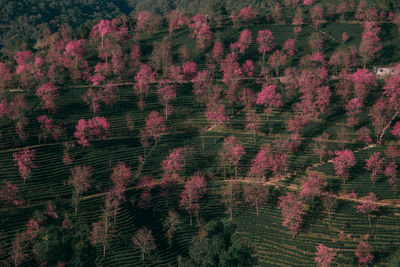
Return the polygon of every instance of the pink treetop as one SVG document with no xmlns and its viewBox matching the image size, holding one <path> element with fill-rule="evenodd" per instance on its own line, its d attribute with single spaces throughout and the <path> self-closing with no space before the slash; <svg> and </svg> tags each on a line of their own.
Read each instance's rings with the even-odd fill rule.
<svg viewBox="0 0 400 267">
<path fill-rule="evenodd" d="M 375 183 L 377 174 L 382 172 L 384 160 L 383 156 L 382 158 L 380 152 L 374 152 L 369 158 L 365 160 L 366 164 L 365 169 L 369 170 L 367 171 L 372 171 L 371 178 L 371 180 Z"/>
<path fill-rule="evenodd" d="M 283 47 L 282 50 L 284 50 L 287 54 L 289 56 L 293 56 L 297 50 L 295 46 L 296 44 L 296 40 L 291 38 L 289 39 L 285 42 Z"/>
<path fill-rule="evenodd" d="M 145 64 L 140 64 L 141 67 L 139 71 L 135 77 L 135 82 L 134 88 L 136 91 L 138 95 L 142 94 L 148 90 L 151 82 L 155 82 L 155 72 L 153 72 L 149 66 Z"/>
<path fill-rule="evenodd" d="M 242 53 L 247 49 L 252 42 L 252 34 L 250 30 L 246 29 L 241 32 L 238 40 L 236 44 L 236 45 L 239 49 L 239 52 Z"/>
<path fill-rule="evenodd" d="M 22 233 L 23 239 L 26 241 L 31 242 L 36 238 L 39 233 L 40 229 L 40 226 L 38 221 L 32 218 L 26 223 L 26 231 Z"/>
<path fill-rule="evenodd" d="M 171 36 L 175 30 L 182 26 L 182 22 L 183 22 L 182 18 L 184 17 L 182 12 L 178 10 L 172 10 L 167 16 L 169 28 L 169 35 Z"/>
<path fill-rule="evenodd" d="M 78 40 L 76 40 L 68 42 L 66 45 L 64 55 L 70 56 L 73 57 L 83 57 L 84 52 L 83 48 L 84 40 L 82 39 Z"/>
<path fill-rule="evenodd" d="M 208 121 L 210 121 L 213 125 L 217 126 L 225 124 L 228 120 L 228 118 L 226 115 L 225 111 L 225 107 L 224 105 L 220 103 L 216 103 L 212 101 L 207 105 L 207 109 L 205 113 L 205 117 L 206 116 Z"/>
<path fill-rule="evenodd" d="M 184 74 L 183 76 L 181 66 L 170 66 L 169 71 L 169 75 L 170 81 L 174 84 L 182 84 L 184 80 Z"/>
<path fill-rule="evenodd" d="M 213 36 L 209 25 L 206 24 L 206 19 L 202 14 L 198 14 L 193 17 L 192 18 L 193 23 L 188 26 L 193 30 L 193 39 L 197 39 L 199 46 L 200 50 L 205 48 L 205 43 L 207 40 L 211 40 Z"/>
<path fill-rule="evenodd" d="M 370 252 L 371 248 L 369 244 L 363 241 L 360 241 L 355 251 L 355 254 L 358 259 L 358 262 L 361 264 L 370 264 L 374 257 Z"/>
<path fill-rule="evenodd" d="M 400 75 L 396 75 L 386 80 L 385 84 L 383 87 L 384 91 L 383 94 L 387 97 L 389 104 L 390 108 L 392 108 L 396 113 L 400 111 L 400 89 L 399 91 L 400 85 Z"/>
<path fill-rule="evenodd" d="M 258 30 L 257 41 L 259 45 L 259 46 L 258 50 L 260 54 L 263 54 L 263 60 L 265 57 L 265 53 L 268 52 L 272 51 L 272 50 L 274 47 L 273 41 L 274 37 L 271 31 L 269 30 L 260 30 L 259 32 Z"/>
<path fill-rule="evenodd" d="M 210 97 L 212 92 L 212 82 L 213 78 L 211 74 L 208 70 L 203 70 L 205 71 L 199 71 L 196 76 L 192 79 L 193 89 L 194 94 L 197 96 L 197 101 L 204 105 L 208 103 Z"/>
<path fill-rule="evenodd" d="M 90 180 L 88 180 L 92 177 L 92 173 L 93 169 L 89 166 L 82 166 L 78 165 L 71 169 L 71 175 L 69 180 L 68 183 L 73 186 L 74 190 L 75 197 L 79 198 L 80 195 L 85 192 L 90 188 L 91 188 Z"/>
<path fill-rule="evenodd" d="M 355 159 L 354 155 L 352 151 L 348 149 L 341 151 L 337 151 L 335 152 L 337 156 L 338 157 L 333 158 L 332 161 L 335 171 L 337 175 L 341 176 L 345 174 L 345 169 L 346 169 L 355 165 Z"/>
<path fill-rule="evenodd" d="M 369 61 L 382 49 L 382 45 L 380 43 L 380 39 L 378 35 L 381 29 L 378 23 L 376 22 L 369 21 L 364 23 L 364 30 L 362 36 L 362 40 L 359 47 L 359 52 L 363 59 L 364 66 L 368 61 Z"/>
<path fill-rule="evenodd" d="M 361 112 L 362 104 L 359 98 L 356 98 L 358 97 L 352 99 L 346 104 L 345 108 L 348 114 L 352 116 L 359 114 Z"/>
<path fill-rule="evenodd" d="M 363 200 L 366 200 L 362 203 L 356 206 L 355 207 L 357 211 L 357 212 L 366 213 L 370 213 L 376 211 L 380 210 L 379 209 L 376 204 L 375 202 L 379 201 L 378 200 L 376 196 L 373 192 L 370 192 L 368 196 Z"/>
<path fill-rule="evenodd" d="M 244 106 L 246 111 L 248 111 L 252 108 L 256 101 L 256 96 L 254 92 L 250 89 L 248 88 L 244 88 L 242 91 L 242 96 L 240 97 L 240 101 Z"/>
<path fill-rule="evenodd" d="M 2 90 L 6 89 L 9 85 L 12 80 L 12 74 L 9 68 L 4 63 L 0 62 L 0 90 Z M 1 95 L 3 93 L 0 91 Z"/>
<path fill-rule="evenodd" d="M 278 77 L 279 75 L 279 68 L 285 65 L 286 65 L 287 57 L 287 56 L 284 52 L 280 50 L 277 50 L 273 52 L 273 53 L 268 59 L 268 64 L 272 67 L 270 68 L 275 69 L 276 76 Z"/>
<path fill-rule="evenodd" d="M 316 257 L 314 259 L 318 266 L 323 267 L 329 267 L 331 264 L 337 253 L 335 249 L 327 247 L 321 244 L 320 244 L 316 247 L 316 251 L 315 253 Z"/>
<path fill-rule="evenodd" d="M 303 3 L 303 5 L 310 6 L 314 3 L 314 0 L 304 0 Z"/>
<path fill-rule="evenodd" d="M 198 212 L 200 208 L 199 200 L 203 197 L 207 189 L 206 183 L 204 177 L 197 174 L 190 177 L 186 183 L 184 189 L 180 195 L 179 206 L 182 207 L 188 211 L 190 215 L 190 222 L 192 222 L 192 215 L 198 216 Z"/>
<path fill-rule="evenodd" d="M 35 150 L 31 150 L 28 148 L 26 148 L 18 152 L 14 152 L 13 155 L 13 161 L 15 162 L 15 166 L 18 166 L 18 169 L 20 174 L 24 180 L 24 184 L 26 180 L 29 176 L 30 176 L 32 168 L 36 168 L 35 163 L 34 165 L 33 161 L 35 158 Z"/>
<path fill-rule="evenodd" d="M 107 34 L 113 31 L 112 27 L 111 26 L 111 21 L 107 20 L 101 20 L 99 23 L 94 26 L 92 30 L 99 33 L 101 37 L 103 37 Z"/>
<path fill-rule="evenodd" d="M 319 173 L 315 171 L 311 171 L 308 175 L 307 179 L 304 179 L 302 185 L 300 195 L 301 198 L 306 198 L 310 197 L 314 198 L 316 196 L 320 196 L 322 192 L 322 187 L 324 183 L 324 177 Z"/>
<path fill-rule="evenodd" d="M 32 68 L 31 64 L 33 60 L 31 51 L 18 51 L 15 56 L 14 58 L 16 61 L 18 66 L 15 73 L 20 74 L 25 71 L 29 73 L 29 71 L 30 73 Z"/>
<path fill-rule="evenodd" d="M 24 201 L 22 197 L 19 194 L 19 190 L 17 186 L 6 180 L 5 185 L 2 186 L 0 190 L 0 198 L 2 199 L 9 204 L 16 206 L 20 206 L 23 205 Z"/>
<path fill-rule="evenodd" d="M 303 204 L 294 193 L 290 192 L 285 196 L 279 196 L 279 202 L 278 207 L 281 211 L 283 218 L 282 225 L 288 228 L 292 233 L 294 237 L 298 233 L 303 219 L 301 215 L 305 214 Z"/>
<path fill-rule="evenodd" d="M 176 99 L 176 90 L 175 86 L 171 85 L 165 85 L 167 86 L 163 86 L 159 87 L 156 93 L 157 93 L 160 102 L 165 108 L 165 114 L 167 120 L 169 114 L 171 113 L 171 109 L 172 109 L 169 104 L 169 102 Z"/>
<path fill-rule="evenodd" d="M 130 55 L 130 59 L 131 59 L 135 62 L 139 63 L 140 61 L 141 52 L 140 51 L 140 46 L 138 45 L 132 45 Z"/>
<path fill-rule="evenodd" d="M 56 109 L 56 105 L 55 100 L 59 97 L 58 88 L 57 88 L 51 83 L 46 83 L 39 87 L 36 92 L 36 95 L 44 102 L 42 108 L 45 109 L 49 110 L 50 112 L 54 112 Z"/>
<path fill-rule="evenodd" d="M 53 124 L 53 120 L 45 115 L 42 115 L 37 117 L 37 121 L 41 124 L 41 127 L 47 130 L 51 130 L 54 125 Z"/>
<path fill-rule="evenodd" d="M 156 111 L 152 111 L 147 118 L 145 124 L 145 130 L 148 136 L 152 137 L 155 142 L 166 132 L 165 122 L 163 117 Z"/>
<path fill-rule="evenodd" d="M 126 186 L 130 181 L 132 177 L 132 172 L 130 168 L 123 162 L 119 162 L 113 167 L 113 171 L 110 177 L 114 184 L 114 185 L 118 185 L 120 184 Z"/>
<path fill-rule="evenodd" d="M 110 125 L 104 117 L 94 117 L 94 118 L 87 121 L 81 118 L 75 128 L 74 137 L 78 139 L 77 143 L 85 147 L 90 145 L 89 142 L 95 138 L 99 138 L 104 139 L 108 136 L 109 132 L 109 129 Z"/>
<path fill-rule="evenodd" d="M 270 150 L 264 149 L 260 149 L 256 156 L 255 157 L 252 161 L 252 163 L 251 168 L 249 172 L 249 176 L 254 176 L 258 178 L 260 178 L 265 175 L 266 172 L 272 165 L 273 158 Z"/>
<path fill-rule="evenodd" d="M 377 84 L 375 78 L 375 77 L 368 69 L 362 68 L 364 69 L 357 69 L 357 71 L 353 74 L 354 92 L 356 97 L 360 99 L 361 102 L 363 102 L 367 95 L 371 87 L 375 87 Z"/>
<path fill-rule="evenodd" d="M 160 23 L 160 19 L 158 16 L 147 11 L 140 11 L 137 17 L 137 23 L 136 25 L 138 30 L 143 31 L 148 31 L 148 30 L 152 31 L 156 29 Z"/>
<path fill-rule="evenodd" d="M 212 50 L 213 54 L 212 53 L 214 60 L 218 60 L 217 61 L 221 58 L 222 58 L 223 54 L 224 54 L 224 50 L 223 46 L 221 42 L 217 41 L 216 43 L 215 41 L 213 48 L 213 52 Z"/>
<path fill-rule="evenodd" d="M 8 103 L 4 100 L 0 102 L 0 118 L 3 119 L 10 114 L 10 111 Z"/>
<path fill-rule="evenodd" d="M 239 13 L 238 16 L 242 21 L 247 22 L 257 17 L 257 12 L 250 6 L 246 7 L 248 8 L 242 8 Z"/>
<path fill-rule="evenodd" d="M 190 78 L 194 76 L 197 72 L 197 64 L 195 62 L 191 61 L 189 62 L 185 62 L 182 67 L 182 71 L 185 76 L 185 77 Z"/>
<path fill-rule="evenodd" d="M 389 177 L 393 179 L 394 180 L 396 178 L 397 174 L 397 164 L 396 166 L 395 162 L 390 162 L 386 167 L 384 171 L 384 175 L 387 177 Z"/>
<path fill-rule="evenodd" d="M 258 93 L 256 101 L 256 104 L 261 104 L 265 107 L 268 114 L 270 113 L 270 112 L 273 108 L 277 108 L 283 106 L 283 102 L 281 100 L 280 94 L 276 92 L 276 86 L 274 85 L 267 85 L 265 83 L 261 91 L 261 92 Z"/>
<path fill-rule="evenodd" d="M 163 160 L 161 164 L 162 168 L 165 173 L 170 174 L 178 172 L 183 171 L 183 170 L 185 166 L 185 158 L 190 151 L 190 147 L 180 147 L 182 148 L 177 148 L 173 149 L 167 157 Z"/>
<path fill-rule="evenodd" d="M 242 69 L 244 74 L 249 77 L 253 77 L 254 73 L 254 65 L 252 60 L 246 60 L 242 65 Z"/>
</svg>

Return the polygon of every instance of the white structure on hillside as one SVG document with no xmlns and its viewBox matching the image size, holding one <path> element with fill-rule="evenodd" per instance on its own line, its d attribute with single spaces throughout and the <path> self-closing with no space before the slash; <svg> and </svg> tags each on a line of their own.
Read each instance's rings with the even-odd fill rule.
<svg viewBox="0 0 400 267">
<path fill-rule="evenodd" d="M 396 67 L 386 67 L 382 66 L 384 67 L 373 67 L 373 71 L 375 75 L 379 78 L 383 78 L 389 76 L 395 75 L 398 74 L 398 71 L 396 71 Z"/>
</svg>

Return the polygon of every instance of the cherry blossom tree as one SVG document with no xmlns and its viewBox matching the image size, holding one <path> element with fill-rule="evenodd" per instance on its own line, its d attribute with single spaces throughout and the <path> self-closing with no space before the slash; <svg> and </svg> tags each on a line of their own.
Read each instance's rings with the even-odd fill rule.
<svg viewBox="0 0 400 267">
<path fill-rule="evenodd" d="M 252 34 L 250 30 L 246 29 L 241 32 L 237 42 L 235 43 L 231 43 L 231 50 L 233 50 L 235 52 L 236 49 L 238 49 L 240 53 L 244 53 L 247 48 L 249 47 L 252 42 Z"/>
<path fill-rule="evenodd" d="M 236 54 L 232 53 L 228 54 L 227 54 L 226 58 L 221 62 L 221 69 L 223 72 L 223 77 L 222 81 L 225 83 L 228 88 L 226 95 L 227 98 L 230 106 L 232 107 L 238 97 L 238 94 L 239 84 L 243 76 L 243 71 L 239 63 L 237 62 L 238 58 Z"/>
<path fill-rule="evenodd" d="M 239 184 L 235 183 L 232 181 L 228 181 L 221 189 L 221 200 L 225 207 L 225 213 L 229 216 L 228 220 L 232 222 L 233 216 L 233 212 L 237 205 L 239 205 L 239 198 L 241 191 Z"/>
<path fill-rule="evenodd" d="M 391 184 L 393 193 L 394 193 L 394 197 L 396 195 L 397 185 L 397 164 L 396 166 L 395 162 L 389 162 L 384 171 L 384 175 L 388 178 L 388 182 Z"/>
<path fill-rule="evenodd" d="M 164 175 L 172 176 L 173 175 L 177 175 L 184 170 L 186 163 L 186 157 L 192 153 L 193 152 L 193 148 L 188 146 L 184 146 L 184 147 L 175 148 L 170 151 L 170 152 L 162 162 L 161 165 L 164 172 Z"/>
<path fill-rule="evenodd" d="M 141 64 L 140 67 L 141 65 L 139 72 L 136 74 L 135 79 L 135 84 L 134 86 L 135 94 L 139 97 L 138 104 L 139 107 L 142 111 L 144 107 L 143 99 L 143 95 L 147 95 L 145 96 L 147 97 L 151 82 L 155 82 L 155 72 L 153 72 L 149 66 L 145 64 Z"/>
<path fill-rule="evenodd" d="M 163 117 L 156 111 L 152 111 L 147 118 L 145 122 L 145 126 L 144 130 L 145 136 L 150 137 L 152 138 L 154 142 L 157 142 L 159 139 L 166 131 L 165 121 Z"/>
<path fill-rule="evenodd" d="M 357 131 L 357 140 L 362 143 L 366 145 L 367 145 L 373 142 L 370 136 L 371 134 L 371 132 L 368 127 L 364 126 Z"/>
<path fill-rule="evenodd" d="M 98 112 L 100 107 L 100 103 L 103 99 L 103 93 L 101 90 L 97 90 L 93 88 L 89 88 L 82 96 L 82 100 L 88 105 L 90 110 L 94 115 Z"/>
<path fill-rule="evenodd" d="M 265 62 L 265 56 L 266 52 L 271 52 L 274 47 L 273 41 L 274 37 L 271 31 L 269 30 L 260 30 L 259 32 L 258 30 L 257 41 L 258 45 L 259 43 L 258 51 L 261 55 L 262 53 L 263 62 Z"/>
<path fill-rule="evenodd" d="M 23 179 L 25 185 L 26 179 L 30 176 L 32 168 L 36 168 L 36 165 L 32 162 L 35 158 L 35 150 L 27 148 L 23 149 L 18 152 L 14 152 L 13 155 L 13 159 L 14 163 L 18 168 L 19 173 Z"/>
<path fill-rule="evenodd" d="M 213 86 L 212 82 L 213 78 L 211 74 L 208 70 L 203 70 L 205 71 L 199 71 L 193 79 L 191 80 L 193 85 L 193 93 L 196 95 L 197 101 L 204 105 L 208 103 L 211 96 L 213 92 Z"/>
<path fill-rule="evenodd" d="M 147 176 L 145 176 L 140 179 L 137 185 L 137 187 L 142 189 L 142 191 L 140 195 L 138 203 L 138 207 L 142 209 L 146 209 L 150 207 L 152 197 L 151 196 L 151 190 L 154 188 L 155 184 L 155 179 Z"/>
<path fill-rule="evenodd" d="M 202 50 L 207 46 L 207 41 L 211 40 L 213 37 L 213 35 L 210 29 L 210 26 L 206 24 L 206 19 L 202 14 L 198 14 L 191 18 L 193 23 L 189 25 L 189 29 L 190 27 L 193 31 L 192 38 L 197 40 L 197 44 L 199 49 Z"/>
<path fill-rule="evenodd" d="M 337 253 L 335 249 L 327 247 L 322 244 L 320 244 L 316 247 L 316 251 L 315 253 L 316 257 L 314 259 L 318 266 L 323 267 L 329 267 L 336 256 Z"/>
<path fill-rule="evenodd" d="M 87 192 L 88 189 L 91 188 L 90 179 L 92 176 L 93 169 L 89 166 L 83 165 L 78 165 L 71 169 L 71 175 L 68 181 L 68 185 L 69 184 L 72 186 L 74 190 L 72 196 L 72 201 L 71 203 L 75 210 L 75 216 L 77 213 L 79 204 L 82 193 Z"/>
<path fill-rule="evenodd" d="M 57 88 L 51 83 L 46 83 L 41 86 L 37 89 L 36 94 L 41 99 L 43 103 L 42 108 L 46 109 L 50 112 L 54 113 L 56 109 L 56 105 L 55 100 L 59 97 L 58 88 Z"/>
<path fill-rule="evenodd" d="M 373 59 L 382 48 L 382 46 L 380 43 L 380 39 L 378 35 L 381 29 L 378 23 L 376 22 L 369 21 L 364 23 L 364 30 L 362 34 L 362 38 L 361 42 L 359 46 L 359 52 L 362 58 L 362 62 L 364 66 Z"/>
<path fill-rule="evenodd" d="M 133 244 L 139 248 L 141 252 L 141 259 L 143 263 L 145 256 L 150 254 L 157 249 L 155 242 L 155 240 L 152 234 L 152 230 L 150 230 L 146 227 L 141 227 L 135 234 L 132 238 L 132 240 Z"/>
<path fill-rule="evenodd" d="M 190 226 L 192 226 L 192 215 L 196 216 L 198 222 L 198 215 L 200 207 L 200 200 L 204 195 L 207 189 L 206 183 L 203 176 L 199 175 L 200 174 L 195 174 L 188 179 L 180 196 L 179 202 L 179 206 L 187 210 L 190 216 Z"/>
<path fill-rule="evenodd" d="M 369 158 L 365 160 L 366 164 L 365 169 L 372 172 L 371 175 L 371 180 L 374 184 L 375 187 L 376 179 L 376 175 L 382 172 L 383 172 L 383 170 L 384 158 L 382 157 L 380 152 L 374 152 Z"/>
<path fill-rule="evenodd" d="M 347 126 L 350 127 L 354 127 L 358 122 L 358 120 L 356 116 L 361 113 L 361 109 L 363 105 L 359 98 L 357 97 L 352 99 L 346 104 L 345 108 L 348 116 L 347 121 Z"/>
<path fill-rule="evenodd" d="M 303 218 L 302 217 L 305 213 L 304 209 L 303 204 L 295 194 L 290 192 L 285 196 L 279 196 L 279 202 L 278 207 L 281 211 L 282 216 L 283 218 L 282 225 L 288 228 L 292 233 L 293 238 L 299 232 Z"/>
<path fill-rule="evenodd" d="M 297 50 L 295 46 L 296 46 L 296 40 L 291 38 L 290 38 L 286 40 L 283 46 L 282 50 L 285 51 L 288 56 L 294 56 Z"/>
<path fill-rule="evenodd" d="M 256 143 L 256 135 L 258 131 L 260 126 L 261 120 L 260 116 L 257 114 L 255 109 L 251 109 L 247 111 L 246 116 L 246 123 L 245 130 L 249 130 L 253 131 L 253 142 Z"/>
<path fill-rule="evenodd" d="M 32 76 L 34 65 L 33 67 L 34 62 L 32 52 L 28 50 L 29 51 L 20 51 L 16 52 L 14 58 L 17 64 L 16 73 L 19 76 L 20 82 L 23 88 L 31 89 L 35 84 L 33 74 Z"/>
<path fill-rule="evenodd" d="M 337 197 L 334 195 L 330 193 L 323 193 L 321 199 L 322 199 L 322 203 L 325 209 L 328 213 L 328 221 L 330 222 L 331 220 L 331 216 L 332 210 L 335 205 L 337 201 Z"/>
<path fill-rule="evenodd" d="M 363 202 L 355 207 L 358 213 L 362 213 L 367 214 L 369 223 L 371 227 L 371 219 L 370 217 L 372 212 L 378 211 L 379 209 L 376 204 L 376 203 L 378 200 L 376 196 L 373 192 L 370 192 L 368 196 L 364 198 Z"/>
<path fill-rule="evenodd" d="M 311 20 L 315 28 L 318 29 L 322 26 L 321 25 L 324 21 L 324 9 L 322 5 L 320 4 L 316 4 L 318 5 L 315 5 L 311 8 L 310 13 Z"/>
<path fill-rule="evenodd" d="M 168 23 L 169 29 L 169 34 L 171 37 L 174 32 L 176 30 L 182 26 L 185 25 L 185 18 L 182 11 L 178 10 L 173 10 L 167 14 Z"/>
<path fill-rule="evenodd" d="M 220 148 L 219 154 L 221 161 L 222 164 L 224 168 L 224 179 L 226 176 L 226 166 L 230 166 L 234 167 L 235 177 L 237 180 L 239 163 L 241 159 L 246 153 L 243 148 L 243 147 L 240 142 L 235 139 L 235 136 L 231 136 L 229 137 L 224 139 L 224 142 L 221 149 Z"/>
<path fill-rule="evenodd" d="M 255 157 L 252 161 L 251 168 L 248 174 L 250 176 L 260 179 L 265 175 L 267 170 L 271 168 L 272 168 L 273 162 L 273 157 L 271 149 L 269 145 L 267 145 L 262 148 L 259 151 Z"/>
<path fill-rule="evenodd" d="M 268 63 L 272 69 L 275 69 L 275 73 L 278 78 L 279 75 L 279 68 L 285 66 L 287 61 L 287 56 L 284 52 L 280 50 L 277 50 L 273 52 L 273 53 L 268 59 Z"/>
<path fill-rule="evenodd" d="M 5 63 L 1 62 L 0 63 L 0 97 L 3 98 L 5 93 L 6 93 L 6 89 L 10 86 L 12 79 L 12 74 L 10 70 Z"/>
<path fill-rule="evenodd" d="M 241 9 L 238 15 L 239 19 L 244 22 L 247 22 L 256 18 L 257 16 L 257 12 L 250 6 L 246 7 L 248 8 L 245 7 Z"/>
<path fill-rule="evenodd" d="M 269 116 L 274 108 L 277 108 L 283 106 L 283 102 L 281 100 L 280 94 L 276 92 L 276 86 L 274 85 L 270 85 L 264 84 L 263 88 L 262 88 L 261 92 L 258 93 L 257 97 L 256 104 L 260 104 L 264 105 L 265 109 L 265 113 L 267 114 L 267 118 L 268 120 Z"/>
<path fill-rule="evenodd" d="M 268 200 L 269 195 L 269 191 L 267 187 L 263 185 L 261 181 L 256 181 L 258 182 L 252 183 L 244 184 L 243 189 L 243 195 L 245 202 L 246 202 L 251 206 L 256 208 L 256 215 L 259 216 L 259 208 L 264 205 L 265 205 Z"/>
<path fill-rule="evenodd" d="M 323 133 L 322 135 L 316 138 L 316 141 L 314 145 L 313 152 L 317 155 L 319 156 L 320 163 L 322 162 L 322 158 L 325 156 L 327 149 L 327 143 L 329 136 L 329 134 L 327 133 Z"/>
<path fill-rule="evenodd" d="M 10 182 L 9 181 L 5 181 L 5 183 L 0 189 L 0 198 L 6 202 L 7 204 L 16 206 L 20 206 L 24 204 L 24 199 L 20 196 L 18 187 Z"/>
<path fill-rule="evenodd" d="M 386 126 L 391 122 L 391 116 L 390 118 L 391 112 L 390 107 L 388 103 L 388 100 L 384 97 L 380 97 L 374 104 L 370 109 L 369 114 L 370 120 L 372 125 L 373 125 L 376 138 L 377 142 L 380 143 L 382 137 L 385 131 Z"/>
<path fill-rule="evenodd" d="M 313 171 L 309 173 L 308 174 L 307 178 L 303 179 L 302 181 L 301 190 L 299 196 L 304 199 L 311 198 L 312 202 L 312 210 L 314 206 L 314 198 L 317 197 L 321 196 L 322 192 L 322 188 L 324 184 L 324 178 L 321 173 L 315 172 L 317 171 Z"/>
<path fill-rule="evenodd" d="M 180 221 L 178 213 L 173 210 L 169 210 L 168 215 L 168 216 L 163 223 L 164 230 L 166 231 L 166 236 L 170 249 L 172 246 L 172 240 L 174 236 L 177 229 L 182 222 Z"/>
<path fill-rule="evenodd" d="M 185 62 L 182 66 L 182 71 L 185 77 L 185 78 L 190 79 L 194 77 L 197 73 L 197 65 L 196 63 L 192 61 L 187 61 L 189 62 Z"/>
<path fill-rule="evenodd" d="M 84 147 L 89 146 L 91 141 L 96 138 L 105 139 L 109 134 L 109 129 L 110 125 L 108 121 L 103 117 L 94 117 L 93 119 L 85 120 L 81 118 L 75 128 L 74 137 L 79 140 L 77 142 Z"/>
<path fill-rule="evenodd" d="M 353 77 L 354 91 L 354 95 L 361 101 L 359 102 L 364 102 L 364 101 L 368 95 L 368 93 L 371 89 L 377 85 L 375 78 L 375 76 L 368 69 L 362 68 L 364 69 L 357 69 L 357 71 L 353 74 L 352 79 Z"/>
<path fill-rule="evenodd" d="M 124 193 L 125 195 L 126 188 L 130 181 L 132 177 L 132 173 L 130 168 L 123 162 L 118 162 L 113 168 L 112 173 L 110 177 L 113 183 L 113 185 L 107 194 L 110 199 L 110 204 L 111 206 L 110 211 L 112 214 L 114 221 L 114 225 L 116 222 L 116 216 L 118 212 L 121 203 L 125 198 Z"/>
<path fill-rule="evenodd" d="M 212 101 L 207 104 L 207 108 L 205 114 L 206 117 L 209 122 L 215 127 L 221 126 L 228 122 L 228 118 L 226 115 L 225 106 L 219 102 L 216 102 Z"/>
<path fill-rule="evenodd" d="M 161 19 L 160 16 L 151 13 L 147 11 L 140 11 L 136 18 L 137 21 L 136 26 L 136 30 L 144 32 L 148 31 L 152 33 L 159 27 L 161 23 Z"/>
<path fill-rule="evenodd" d="M 176 90 L 175 86 L 171 85 L 168 85 L 164 86 L 160 85 L 156 93 L 157 93 L 160 102 L 164 107 L 165 108 L 164 111 L 166 121 L 168 119 L 168 115 L 171 114 L 172 110 L 172 108 L 169 103 L 171 101 L 176 99 Z"/>
<path fill-rule="evenodd" d="M 354 253 L 356 254 L 354 255 L 358 258 L 358 262 L 361 264 L 365 264 L 366 265 L 372 262 L 372 261 L 374 257 L 375 256 L 371 255 L 371 248 L 369 244 L 363 241 L 359 241 L 361 242 L 358 244 L 356 249 Z"/>
<path fill-rule="evenodd" d="M 344 184 L 349 174 L 349 168 L 355 165 L 355 159 L 354 155 L 352 151 L 348 149 L 340 151 L 336 151 L 335 154 L 338 155 L 334 158 L 332 160 L 336 174 L 337 175 L 342 177 Z"/>
</svg>

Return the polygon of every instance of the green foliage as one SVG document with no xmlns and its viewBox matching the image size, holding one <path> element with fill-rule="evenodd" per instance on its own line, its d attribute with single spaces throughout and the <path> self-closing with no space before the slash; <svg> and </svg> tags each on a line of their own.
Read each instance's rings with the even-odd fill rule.
<svg viewBox="0 0 400 267">
<path fill-rule="evenodd" d="M 192 243 L 189 249 L 189 258 L 184 265 L 187 266 L 204 266 L 202 267 L 211 266 L 254 266 L 257 261 L 255 257 L 253 257 L 253 249 L 235 234 L 236 226 L 234 223 L 226 221 L 211 221 L 205 228 L 207 233 L 193 238 Z"/>
</svg>

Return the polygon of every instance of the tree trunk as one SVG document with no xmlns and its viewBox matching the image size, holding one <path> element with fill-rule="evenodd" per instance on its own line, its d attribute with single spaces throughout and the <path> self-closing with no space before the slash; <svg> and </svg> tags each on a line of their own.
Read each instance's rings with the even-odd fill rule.
<svg viewBox="0 0 400 267">
<path fill-rule="evenodd" d="M 201 136 L 202 144 L 202 152 L 204 152 L 205 140 L 205 136 L 203 135 Z"/>
<path fill-rule="evenodd" d="M 259 215 L 258 207 L 258 203 L 257 201 L 255 205 L 256 207 L 256 214 L 258 218 Z"/>
<path fill-rule="evenodd" d="M 238 168 L 236 165 L 234 169 L 235 169 L 235 180 L 237 180 Z"/>
</svg>

